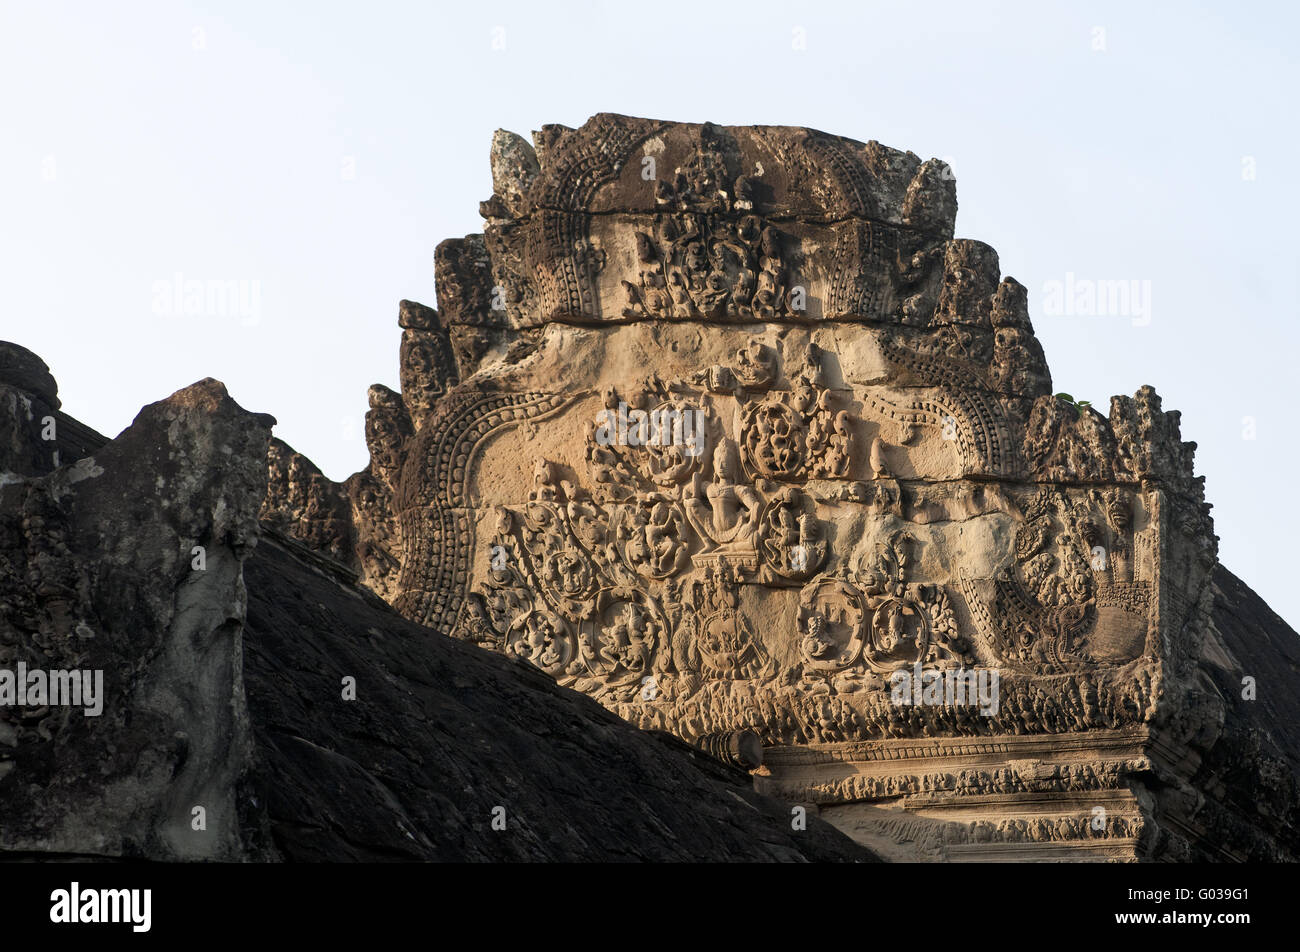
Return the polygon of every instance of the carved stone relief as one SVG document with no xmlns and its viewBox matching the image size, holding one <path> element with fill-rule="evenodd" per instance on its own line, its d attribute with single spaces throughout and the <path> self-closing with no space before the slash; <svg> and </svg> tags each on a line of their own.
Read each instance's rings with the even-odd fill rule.
<svg viewBox="0 0 1300 952">
<path fill-rule="evenodd" d="M 410 618 L 527 661 L 634 722 L 715 747 L 736 731 L 752 730 L 769 750 L 828 750 L 922 738 L 1123 737 L 1115 763 L 1140 764 L 1147 731 L 1194 732 L 1189 684 L 1215 539 L 1191 449 L 1151 388 L 1111 400 L 1109 415 L 1056 398 L 1020 283 L 1000 275 L 996 252 L 982 242 L 953 238 L 955 188 L 942 162 L 806 130 L 661 123 L 603 114 L 578 130 L 548 125 L 528 144 L 513 136 L 494 153 L 494 196 L 483 204 L 484 233 L 438 246 L 438 312 L 404 305 L 401 410 L 383 392 L 374 398 L 368 517 L 358 542 L 374 553 L 364 577 Z M 904 673 L 927 682 L 998 672 L 998 704 L 898 704 L 892 683 Z M 944 842 L 1055 840 L 1083 835 L 1074 820 L 1027 826 L 1002 819 Z M 899 769 L 839 790 L 855 801 L 910 795 L 917 777 L 945 774 Z M 1042 784 L 1112 789 L 1122 781 L 1061 766 Z M 950 789 L 1025 791 L 993 765 Z"/>
</svg>

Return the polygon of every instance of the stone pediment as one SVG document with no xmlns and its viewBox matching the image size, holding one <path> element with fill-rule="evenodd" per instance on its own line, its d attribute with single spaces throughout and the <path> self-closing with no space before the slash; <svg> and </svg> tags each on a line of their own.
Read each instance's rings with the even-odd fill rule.
<svg viewBox="0 0 1300 952">
<path fill-rule="evenodd" d="M 868 844 L 924 858 L 1191 857 L 1203 848 L 1191 777 L 1223 720 L 1224 701 L 1198 672 L 1217 540 L 1179 423 L 1150 386 L 1111 400 L 1107 413 L 1056 397 L 1020 283 L 1003 275 L 989 245 L 953 237 L 956 186 L 945 164 L 802 128 L 669 123 L 601 114 L 579 129 L 545 126 L 532 143 L 500 131 L 492 142 L 493 195 L 483 203 L 484 231 L 437 247 L 437 310 L 403 302 L 402 395 L 372 392 L 366 431 L 373 462 L 349 481 L 361 578 L 412 620 L 529 662 L 632 722 L 719 751 L 751 731 L 767 750 L 757 786 L 809 804 Z"/>
</svg>

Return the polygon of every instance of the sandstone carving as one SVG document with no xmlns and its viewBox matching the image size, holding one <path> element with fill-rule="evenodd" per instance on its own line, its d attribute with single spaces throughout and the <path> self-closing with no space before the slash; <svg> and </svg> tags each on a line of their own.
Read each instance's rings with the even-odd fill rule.
<svg viewBox="0 0 1300 952">
<path fill-rule="evenodd" d="M 1112 399 L 1106 412 L 1056 397 L 1022 284 L 1002 274 L 993 248 L 955 235 L 956 185 L 941 162 L 808 129 L 659 122 L 603 113 L 577 129 L 547 125 L 529 142 L 503 131 L 491 143 L 493 195 L 481 204 L 484 233 L 442 242 L 436 252 L 437 309 L 401 302 L 400 392 L 371 388 L 366 469 L 337 485 L 284 443 L 270 441 L 261 523 L 367 587 L 413 623 L 519 661 L 628 720 L 752 771 L 757 790 L 804 805 L 886 858 L 937 860 L 1293 859 L 1300 857 L 1299 740 L 1286 725 L 1297 713 L 1285 698 L 1256 706 L 1239 688 L 1251 665 L 1294 685 L 1294 641 L 1223 568 L 1192 445 L 1149 385 Z M 45 603 L 5 609 L 46 638 L 74 631 L 86 615 L 84 583 L 61 557 L 72 525 L 56 503 L 69 472 L 15 428 L 3 436 L 24 489 L 1 486 L 23 516 L 4 523 L 21 560 L 5 571 L 40 573 Z M 51 380 L 32 355 L 0 352 L 22 391 L 2 391 L 17 416 L 58 410 Z M 182 526 L 177 540 L 197 538 L 204 526 Z"/>
<path fill-rule="evenodd" d="M 386 426 L 360 481 L 380 486 L 357 506 L 355 570 L 409 619 L 528 661 L 642 727 L 666 730 L 701 746 L 726 732 L 753 731 L 765 749 L 756 784 L 795 801 L 821 803 L 843 828 L 881 849 L 895 849 L 896 826 L 871 819 L 881 808 L 927 818 L 930 776 L 964 772 L 961 784 L 945 784 L 943 810 L 967 797 L 1002 797 L 927 856 L 1009 843 L 1036 856 L 1123 858 L 1199 855 L 1207 848 L 1187 812 L 1194 769 L 1155 756 L 1157 749 L 1212 749 L 1224 706 L 1199 675 L 1216 541 L 1191 451 L 1151 387 L 1112 400 L 1108 415 L 1058 399 L 1030 321 L 1025 287 L 1000 273 L 993 248 L 954 236 L 955 185 L 940 162 L 805 129 L 677 124 L 601 114 L 579 129 L 545 126 L 532 142 L 500 132 L 492 145 L 494 195 L 482 204 L 484 233 L 438 246 L 438 312 L 403 302 L 402 406 L 385 397 Z M 1017 790 L 1002 779 L 1046 739 L 1064 750 L 1031 789 L 1055 798 L 1041 824 L 1018 821 Z M 898 678 L 973 685 L 980 672 L 997 672 L 996 704 L 896 703 Z M 1093 801 L 1111 803 L 1114 823 L 1089 826 Z"/>
</svg>

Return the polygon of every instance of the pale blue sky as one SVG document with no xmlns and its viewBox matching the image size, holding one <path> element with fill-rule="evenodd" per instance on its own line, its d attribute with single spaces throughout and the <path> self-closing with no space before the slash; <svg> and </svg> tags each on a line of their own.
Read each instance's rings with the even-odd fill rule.
<svg viewBox="0 0 1300 952">
<path fill-rule="evenodd" d="M 676 120 L 805 125 L 949 160 L 958 178 L 958 236 L 982 239 L 999 250 L 1003 273 L 1024 282 L 1057 388 L 1098 404 L 1150 382 L 1183 417 L 1183 438 L 1196 440 L 1224 560 L 1293 624 L 1300 624 L 1300 587 L 1293 578 L 1297 455 L 1292 423 L 1300 306 L 1297 162 L 1297 16 L 1295 4 L 973 3 L 508 4 L 504 3 L 0 3 L 0 334 L 42 354 L 59 380 L 66 411 L 115 436 L 141 407 L 207 375 L 222 379 L 244 407 L 277 415 L 279 434 L 337 479 L 365 465 L 362 425 L 370 382 L 397 386 L 397 302 L 404 297 L 434 305 L 432 250 L 440 239 L 480 230 L 476 204 L 491 192 L 487 156 L 494 128 L 526 133 L 548 122 L 576 125 L 600 110 Z M 1150 281 L 1151 317 L 1048 315 L 1044 286 L 1069 274 L 1078 279 Z M 245 282 L 254 310 L 189 315 L 153 293 L 179 273 L 184 281 Z"/>
</svg>

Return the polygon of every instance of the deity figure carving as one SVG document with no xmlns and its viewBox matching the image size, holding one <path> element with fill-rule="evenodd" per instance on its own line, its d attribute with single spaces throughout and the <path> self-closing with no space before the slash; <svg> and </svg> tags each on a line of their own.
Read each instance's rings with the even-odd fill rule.
<svg viewBox="0 0 1300 952">
<path fill-rule="evenodd" d="M 801 582 L 814 576 L 826 560 L 829 548 L 815 514 L 815 506 L 809 496 L 797 489 L 786 485 L 768 503 L 762 514 L 760 535 L 765 564 L 776 577 L 773 581 L 787 580 Z"/>
<path fill-rule="evenodd" d="M 741 475 L 737 446 L 734 441 L 723 437 L 716 445 L 712 461 L 713 480 L 705 483 L 700 472 L 694 475 L 690 484 L 682 493 L 688 519 L 704 542 L 705 551 L 720 549 L 736 552 L 754 552 L 753 540 L 762 506 L 761 499 L 755 489 L 740 481 Z"/>
</svg>

